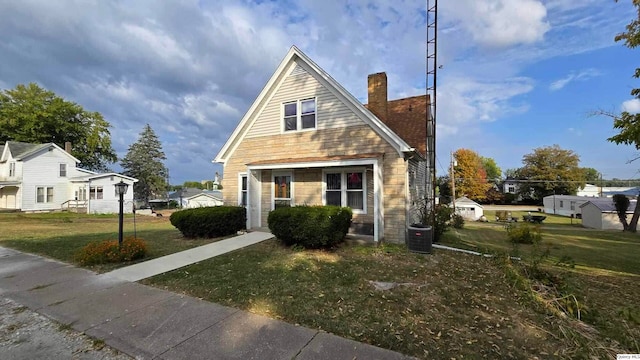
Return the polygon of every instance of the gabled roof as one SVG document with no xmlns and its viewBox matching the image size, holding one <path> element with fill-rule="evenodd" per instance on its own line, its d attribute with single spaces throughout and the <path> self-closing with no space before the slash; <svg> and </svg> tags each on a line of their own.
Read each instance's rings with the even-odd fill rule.
<svg viewBox="0 0 640 360">
<path fill-rule="evenodd" d="M 183 188 L 182 191 L 182 197 L 183 199 L 192 197 L 198 195 L 203 194 L 207 194 L 211 195 L 215 197 L 218 196 L 222 199 L 222 192 L 219 190 L 206 190 L 195 188 Z M 168 195 L 168 199 L 179 199 L 181 196 L 181 191 L 176 191 Z"/>
<path fill-rule="evenodd" d="M 203 193 L 196 194 L 185 199 L 190 200 L 191 200 L 201 196 L 204 196 L 215 200 L 222 201 L 223 201 L 221 193 L 220 194 L 207 192 L 201 192 Z"/>
<path fill-rule="evenodd" d="M 304 63 L 306 70 L 319 81 L 331 92 L 348 106 L 354 113 L 394 147 L 399 153 L 416 151 L 410 145 L 366 108 L 334 79 L 314 62 L 296 46 L 292 46 L 254 102 L 214 159 L 213 162 L 224 163 L 234 151 L 249 130 L 256 119 L 256 115 L 262 107 L 266 105 L 266 101 L 279 87 L 284 80 L 284 74 L 292 63 L 298 60 Z"/>
<path fill-rule="evenodd" d="M 77 163 L 81 162 L 54 143 L 50 143 L 38 144 L 21 142 L 13 141 L 7 141 L 4 146 L 11 154 L 15 160 L 22 161 L 31 156 L 45 149 L 49 149 L 56 148 L 61 151 L 66 155 L 71 158 Z M 6 161 L 5 157 L 3 156 L 1 160 Z M 5 153 L 0 153 L 0 154 L 4 155 Z"/>
<path fill-rule="evenodd" d="M 483 206 L 474 201 L 470 199 L 465 196 L 464 196 L 455 200 L 456 206 L 461 205 L 471 205 L 483 208 Z"/>
<path fill-rule="evenodd" d="M 603 212 L 617 212 L 612 198 L 595 198 L 581 205 L 580 204 L 580 209 L 591 204 L 595 206 Z M 629 204 L 627 209 L 627 213 L 632 213 L 635 208 L 636 204 L 636 200 L 631 200 Z"/>
<path fill-rule="evenodd" d="M 79 176 L 68 179 L 73 182 L 77 182 L 88 181 L 106 177 L 111 176 L 117 177 L 129 180 L 135 183 L 139 181 L 138 179 L 127 176 L 122 174 L 116 173 L 110 172 L 112 173 L 100 173 L 90 172 L 88 170 L 80 169 L 85 172 L 89 172 L 87 175 Z"/>
</svg>

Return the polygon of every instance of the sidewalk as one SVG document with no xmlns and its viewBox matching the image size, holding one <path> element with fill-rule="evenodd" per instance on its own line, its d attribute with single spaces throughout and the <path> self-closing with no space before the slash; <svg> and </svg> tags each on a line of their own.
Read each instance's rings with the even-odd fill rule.
<svg viewBox="0 0 640 360">
<path fill-rule="evenodd" d="M 133 357 L 141 359 L 309 359 L 410 359 L 401 354 L 314 330 L 189 297 L 135 283 L 106 274 L 101 275 L 60 262 L 0 247 L 0 296 L 11 299 L 63 324 L 68 324 L 74 329 L 103 340 L 109 345 Z"/>
</svg>

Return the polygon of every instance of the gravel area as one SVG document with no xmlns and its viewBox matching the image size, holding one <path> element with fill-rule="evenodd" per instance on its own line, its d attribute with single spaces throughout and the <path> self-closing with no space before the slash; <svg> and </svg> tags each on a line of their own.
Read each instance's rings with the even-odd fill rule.
<svg viewBox="0 0 640 360">
<path fill-rule="evenodd" d="M 81 359 L 128 360 L 132 358 L 105 345 L 102 341 L 93 339 L 66 326 L 51 320 L 9 299 L 0 297 L 0 359 L 6 360 L 21 359 Z"/>
</svg>

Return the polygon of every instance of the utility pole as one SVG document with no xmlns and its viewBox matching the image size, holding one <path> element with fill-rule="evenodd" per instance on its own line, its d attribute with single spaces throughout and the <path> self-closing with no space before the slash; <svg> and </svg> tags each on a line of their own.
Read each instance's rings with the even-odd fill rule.
<svg viewBox="0 0 640 360">
<path fill-rule="evenodd" d="M 600 184 L 599 191 L 599 197 L 602 197 L 603 189 L 603 178 L 601 173 L 600 175 L 600 182 L 599 186 Z"/>
<path fill-rule="evenodd" d="M 455 201 L 456 197 L 455 182 L 455 171 L 454 167 L 458 164 L 457 163 L 454 159 L 453 152 L 451 152 L 450 166 L 451 176 L 452 199 L 452 205 L 454 214 L 456 209 Z"/>
</svg>

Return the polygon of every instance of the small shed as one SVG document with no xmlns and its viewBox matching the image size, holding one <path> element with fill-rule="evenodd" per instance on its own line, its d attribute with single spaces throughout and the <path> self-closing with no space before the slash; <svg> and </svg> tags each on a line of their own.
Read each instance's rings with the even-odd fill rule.
<svg viewBox="0 0 640 360">
<path fill-rule="evenodd" d="M 605 230 L 622 230 L 623 226 L 618 217 L 612 198 L 597 198 L 580 205 L 582 216 L 582 223 L 583 227 Z M 627 214 L 629 221 L 637 202 L 632 200 L 627 210 Z"/>
<path fill-rule="evenodd" d="M 461 197 L 455 200 L 455 212 L 460 215 L 466 220 L 477 221 L 483 214 L 483 206 L 472 200 L 466 197 Z"/>
</svg>

